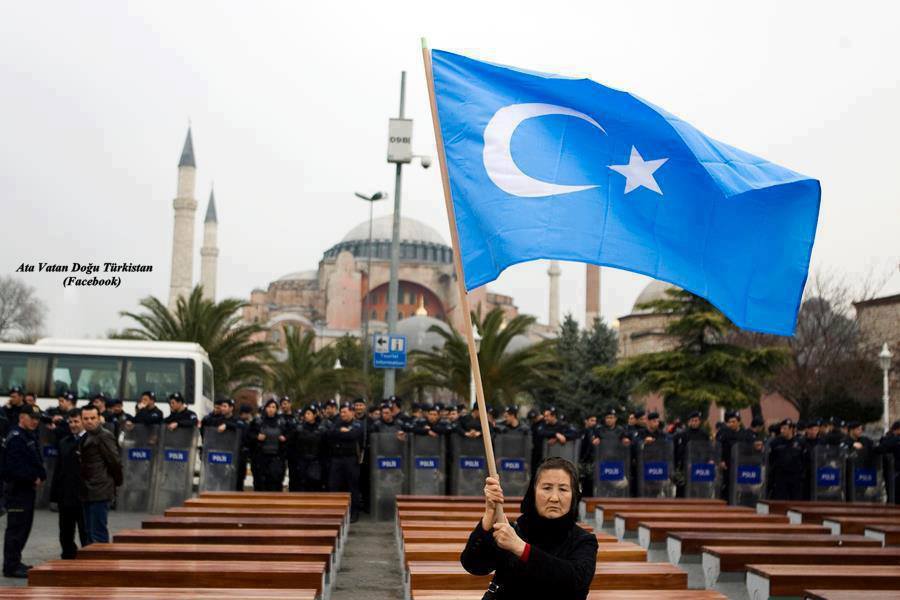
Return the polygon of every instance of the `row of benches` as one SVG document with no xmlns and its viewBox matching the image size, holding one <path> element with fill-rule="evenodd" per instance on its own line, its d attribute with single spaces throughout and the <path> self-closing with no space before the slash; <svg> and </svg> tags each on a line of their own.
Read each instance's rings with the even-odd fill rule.
<svg viewBox="0 0 900 600">
<path fill-rule="evenodd" d="M 447 497 L 397 496 L 396 531 L 399 553 L 405 574 L 404 589 L 407 600 L 479 600 L 490 583 L 491 576 L 472 576 L 462 568 L 459 558 L 470 533 L 478 522 L 484 509 L 483 498 Z M 632 542 L 620 541 L 610 533 L 594 532 L 598 540 L 597 570 L 591 586 L 590 600 L 688 600 L 720 600 L 726 597 L 715 591 L 687 590 L 687 573 L 670 563 L 647 563 L 647 550 Z M 520 516 L 517 507 L 520 498 L 507 498 L 505 514 L 511 521 Z M 593 531 L 593 525 L 581 524 L 587 529 Z"/>
<path fill-rule="evenodd" d="M 118 600 L 139 600 L 164 597 L 168 599 L 221 599 L 279 600 L 283 599 L 328 600 L 340 561 L 349 523 L 350 494 L 334 493 L 254 493 L 206 492 L 166 511 L 164 516 L 147 518 L 140 529 L 123 530 L 114 534 L 112 543 L 91 545 L 79 550 L 76 560 L 52 560 L 29 571 L 29 587 L 0 589 L 0 598 L 52 600 L 58 598 Z"/>
<path fill-rule="evenodd" d="M 900 548 L 884 547 L 881 540 L 873 539 L 874 531 L 865 536 L 859 534 L 873 527 L 889 526 L 900 513 L 899 508 L 874 505 L 816 502 L 767 502 L 755 512 L 744 507 L 728 507 L 714 500 L 700 502 L 694 501 L 611 499 L 595 501 L 591 508 L 598 526 L 614 529 L 619 540 L 636 537 L 642 547 L 652 550 L 666 548 L 671 563 L 678 565 L 701 562 L 706 589 L 720 589 L 727 582 L 744 581 L 749 595 L 754 600 L 777 597 L 846 598 L 844 593 L 810 589 L 826 587 L 842 590 L 865 589 L 869 600 L 900 597 Z M 832 521 L 839 526 L 828 526 Z"/>
</svg>

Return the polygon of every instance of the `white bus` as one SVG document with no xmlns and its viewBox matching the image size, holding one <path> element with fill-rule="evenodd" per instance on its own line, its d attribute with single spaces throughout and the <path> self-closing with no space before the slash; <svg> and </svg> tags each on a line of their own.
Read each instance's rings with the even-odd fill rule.
<svg viewBox="0 0 900 600">
<path fill-rule="evenodd" d="M 70 390 L 82 402 L 101 392 L 108 397 L 121 399 L 126 413 L 134 414 L 136 403 L 143 391 L 154 391 L 159 408 L 168 415 L 167 396 L 174 392 L 180 392 L 191 409 L 201 418 L 212 410 L 213 388 L 213 370 L 206 351 L 196 343 L 117 340 L 90 340 L 45 338 L 32 345 L 0 343 L 0 403 L 6 404 L 10 387 L 17 386 L 36 395 L 41 409 L 57 405 L 56 397 Z"/>
</svg>

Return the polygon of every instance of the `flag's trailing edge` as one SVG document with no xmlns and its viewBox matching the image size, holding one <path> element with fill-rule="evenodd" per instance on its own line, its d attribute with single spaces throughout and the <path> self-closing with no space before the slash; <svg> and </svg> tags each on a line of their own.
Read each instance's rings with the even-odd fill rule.
<svg viewBox="0 0 900 600">
<path fill-rule="evenodd" d="M 539 259 L 579 261 L 624 269 L 667 281 L 708 299 L 741 328 L 783 335 L 793 334 L 814 241 L 821 194 L 818 181 L 707 137 L 686 122 L 633 95 L 584 79 L 572 79 L 491 64 L 435 49 L 431 53 L 434 90 L 467 290 L 491 281 L 512 264 Z"/>
</svg>

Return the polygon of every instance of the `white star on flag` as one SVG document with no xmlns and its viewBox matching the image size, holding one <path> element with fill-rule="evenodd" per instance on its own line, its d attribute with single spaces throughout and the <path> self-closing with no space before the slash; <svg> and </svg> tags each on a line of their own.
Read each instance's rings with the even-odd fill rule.
<svg viewBox="0 0 900 600">
<path fill-rule="evenodd" d="M 662 195 L 664 195 L 652 174 L 663 165 L 669 158 L 664 158 L 647 161 L 645 161 L 634 146 L 632 146 L 629 162 L 627 165 L 609 165 L 608 168 L 622 174 L 626 179 L 626 183 L 624 193 L 626 194 L 642 186 Z"/>
</svg>

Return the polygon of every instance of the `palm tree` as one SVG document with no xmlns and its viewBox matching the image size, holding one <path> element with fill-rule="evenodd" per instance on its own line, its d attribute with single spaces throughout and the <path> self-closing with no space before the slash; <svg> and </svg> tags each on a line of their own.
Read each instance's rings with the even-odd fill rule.
<svg viewBox="0 0 900 600">
<path fill-rule="evenodd" d="M 351 367 L 335 369 L 335 360 L 339 357 L 336 347 L 327 347 L 317 351 L 314 347 L 315 337 L 313 332 L 309 331 L 302 334 L 299 330 L 289 327 L 286 333 L 286 358 L 280 361 L 270 361 L 268 365 L 267 388 L 281 395 L 286 395 L 296 402 L 306 402 L 314 400 L 325 400 L 334 396 L 335 392 L 350 395 L 357 393 L 363 388 L 360 371 Z"/>
<path fill-rule="evenodd" d="M 158 298 L 150 296 L 140 301 L 140 306 L 147 311 L 139 314 L 122 310 L 120 315 L 134 320 L 138 326 L 126 329 L 115 337 L 123 339 L 132 339 L 162 341 L 181 341 L 198 343 L 207 351 L 213 368 L 214 387 L 218 394 L 227 394 L 242 387 L 260 384 L 266 375 L 265 364 L 270 359 L 270 343 L 254 340 L 253 336 L 266 330 L 258 324 L 242 324 L 239 312 L 246 304 L 243 300 L 231 298 L 217 302 L 202 297 L 202 287 L 197 285 L 187 298 L 182 297 L 177 300 L 174 312 L 169 310 Z"/>
<path fill-rule="evenodd" d="M 535 322 L 535 317 L 520 315 L 505 323 L 503 310 L 493 309 L 482 320 L 473 312 L 473 324 L 481 337 L 478 355 L 485 400 L 490 405 L 512 404 L 518 395 L 529 392 L 546 381 L 550 375 L 552 360 L 549 350 L 553 342 L 547 340 L 518 349 L 509 349 L 515 336 L 524 335 Z M 463 336 L 454 330 L 447 331 L 434 325 L 430 330 L 444 338 L 443 347 L 425 351 L 412 351 L 413 371 L 405 381 L 406 387 L 415 388 L 430 386 L 448 389 L 460 398 L 468 398 L 470 387 L 470 365 L 467 342 Z"/>
</svg>

